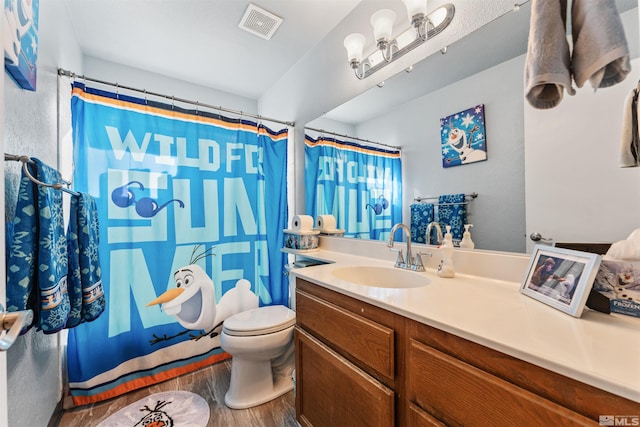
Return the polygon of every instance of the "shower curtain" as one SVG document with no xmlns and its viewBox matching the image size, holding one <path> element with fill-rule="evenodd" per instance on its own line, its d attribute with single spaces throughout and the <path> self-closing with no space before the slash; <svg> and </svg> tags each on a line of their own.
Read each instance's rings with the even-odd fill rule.
<svg viewBox="0 0 640 427">
<path fill-rule="evenodd" d="M 402 188 L 401 155 L 399 150 L 376 148 L 325 137 L 313 138 L 305 134 L 305 180 L 307 213 L 314 216 L 328 214 L 335 215 L 339 229 L 344 230 L 345 237 L 381 240 L 388 238 L 390 230 L 395 223 L 402 222 Z"/>
<path fill-rule="evenodd" d="M 159 305 L 146 305 L 166 291 L 181 286 L 173 272 L 195 263 L 213 283 L 215 301 L 200 301 L 200 310 L 207 310 L 231 290 L 239 279 L 248 279 L 260 305 L 288 304 L 288 282 L 283 274 L 287 256 L 280 249 L 283 245 L 283 231 L 287 224 L 287 128 L 276 132 L 256 123 L 111 93 L 74 83 L 72 90 L 72 112 L 74 151 L 74 187 L 95 196 L 100 220 L 100 250 L 107 307 L 103 315 L 70 331 L 68 343 L 68 371 L 71 395 L 76 405 L 99 401 L 198 369 L 229 357 L 220 348 L 217 332 L 187 330 Z"/>
</svg>

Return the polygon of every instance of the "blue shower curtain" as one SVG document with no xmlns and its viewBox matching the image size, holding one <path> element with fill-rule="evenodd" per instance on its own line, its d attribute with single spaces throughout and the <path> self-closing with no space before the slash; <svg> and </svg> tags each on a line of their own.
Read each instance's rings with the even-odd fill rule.
<svg viewBox="0 0 640 427">
<path fill-rule="evenodd" d="M 344 235 L 348 237 L 381 240 L 388 238 L 390 230 L 395 223 L 402 222 L 402 188 L 401 155 L 399 150 L 376 148 L 330 138 L 321 137 L 317 139 L 305 135 L 305 181 L 307 214 L 314 216 L 328 214 L 336 216 L 338 228 L 345 231 Z"/>
<path fill-rule="evenodd" d="M 241 279 L 248 279 L 261 305 L 288 304 L 288 282 L 283 274 L 287 256 L 280 250 L 283 245 L 283 230 L 287 225 L 286 167 L 287 163 L 287 129 L 276 132 L 255 123 L 153 102 L 94 89 L 75 83 L 72 90 L 72 110 L 75 172 L 74 187 L 95 197 L 100 218 L 100 248 L 107 308 L 101 317 L 70 331 L 68 345 L 68 370 L 71 393 L 75 404 L 91 403 L 193 371 L 228 357 L 219 347 L 219 336 L 186 329 L 157 305 L 146 306 L 158 296 L 175 286 L 173 272 L 192 263 L 200 266 L 212 280 L 216 302 Z"/>
</svg>

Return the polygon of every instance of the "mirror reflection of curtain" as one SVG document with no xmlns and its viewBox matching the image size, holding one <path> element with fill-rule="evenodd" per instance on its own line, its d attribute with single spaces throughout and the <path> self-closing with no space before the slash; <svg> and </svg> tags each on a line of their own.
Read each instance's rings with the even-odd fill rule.
<svg viewBox="0 0 640 427">
<path fill-rule="evenodd" d="M 230 295 L 238 279 L 247 279 L 261 305 L 288 304 L 288 282 L 283 274 L 287 256 L 281 250 L 284 239 L 282 231 L 287 226 L 287 130 L 274 131 L 250 121 L 224 118 L 217 114 L 191 110 L 89 88 L 75 82 L 72 95 L 72 114 L 74 142 L 74 188 L 93 194 L 98 207 L 100 228 L 100 250 L 107 311 L 95 321 L 81 324 L 69 332 L 68 371 L 72 399 L 77 405 L 95 402 L 196 370 L 229 357 L 219 346 L 219 327 L 209 331 L 189 330 L 177 323 L 177 316 L 186 311 L 203 314 L 215 309 L 222 296 Z M 180 290 L 173 274 L 179 269 L 193 271 L 199 267 L 207 276 L 184 281 L 182 290 L 199 281 L 213 287 L 214 301 L 207 300 L 205 291 L 199 291 L 172 315 L 149 303 L 168 290 Z"/>
<path fill-rule="evenodd" d="M 343 230 L 346 237 L 380 240 L 388 239 L 390 228 L 396 223 L 402 222 L 402 187 L 401 154 L 399 150 L 375 147 L 324 137 L 315 138 L 305 135 L 305 181 L 307 214 L 314 216 L 330 214 L 336 217 L 338 229 Z"/>
</svg>

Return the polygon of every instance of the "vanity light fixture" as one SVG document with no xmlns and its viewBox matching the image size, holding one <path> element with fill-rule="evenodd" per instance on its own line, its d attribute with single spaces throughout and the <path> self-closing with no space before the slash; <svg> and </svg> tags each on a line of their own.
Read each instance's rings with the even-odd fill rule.
<svg viewBox="0 0 640 427">
<path fill-rule="evenodd" d="M 400 33 L 396 38 L 392 40 L 393 24 L 396 18 L 395 12 L 389 9 L 382 9 L 373 14 L 370 21 L 373 28 L 377 50 L 363 59 L 363 51 L 366 40 L 364 34 L 356 33 L 348 35 L 344 40 L 344 46 L 347 50 L 348 60 L 358 79 L 364 79 L 388 64 L 414 49 L 443 31 L 453 19 L 456 10 L 452 3 L 446 4 L 427 14 L 427 0 L 402 0 L 407 10 L 408 15 L 411 21 L 411 27 Z"/>
</svg>

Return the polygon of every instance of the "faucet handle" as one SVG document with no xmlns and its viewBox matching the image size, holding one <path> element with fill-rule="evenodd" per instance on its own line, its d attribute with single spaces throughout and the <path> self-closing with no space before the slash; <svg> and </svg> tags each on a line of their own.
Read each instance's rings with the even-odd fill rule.
<svg viewBox="0 0 640 427">
<path fill-rule="evenodd" d="M 432 253 L 426 252 L 418 252 L 415 256 L 414 260 L 411 266 L 411 270 L 418 271 L 424 271 L 424 265 L 423 265 L 421 257 L 422 255 L 432 257 L 433 255 Z"/>
<path fill-rule="evenodd" d="M 394 267 L 405 268 L 406 266 L 402 252 L 402 249 L 390 248 L 389 249 L 390 251 L 398 253 L 396 261 Z"/>
</svg>

